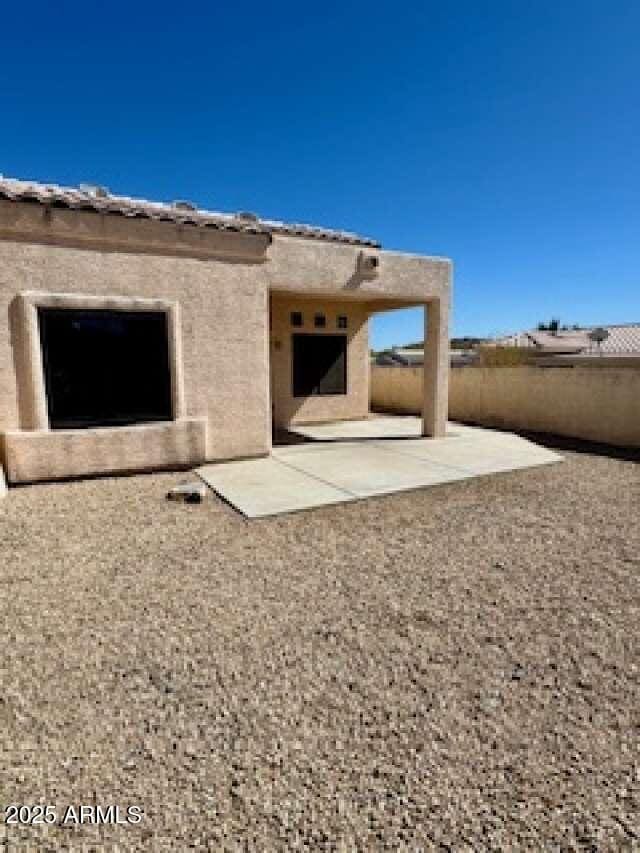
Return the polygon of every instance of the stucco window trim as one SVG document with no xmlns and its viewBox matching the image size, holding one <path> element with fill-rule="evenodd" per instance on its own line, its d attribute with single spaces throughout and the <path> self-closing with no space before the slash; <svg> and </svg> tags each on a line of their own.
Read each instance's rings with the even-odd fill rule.
<svg viewBox="0 0 640 853">
<path fill-rule="evenodd" d="M 132 312 L 139 311 L 153 311 L 166 313 L 167 325 L 173 422 L 186 418 L 180 322 L 180 307 L 178 302 L 156 299 L 142 299 L 117 296 L 100 296 L 32 291 L 22 291 L 17 300 L 20 349 L 22 368 L 19 379 L 20 419 L 24 429 L 49 432 L 50 426 L 39 328 L 38 309 L 47 308 L 89 310 L 95 309 Z"/>
</svg>

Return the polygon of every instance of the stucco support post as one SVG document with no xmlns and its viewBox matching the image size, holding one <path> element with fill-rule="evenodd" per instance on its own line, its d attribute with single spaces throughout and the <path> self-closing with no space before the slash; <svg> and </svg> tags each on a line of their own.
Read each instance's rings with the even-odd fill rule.
<svg viewBox="0 0 640 853">
<path fill-rule="evenodd" d="M 448 331 L 448 305 L 446 298 L 430 301 L 425 307 L 424 376 L 423 404 L 422 413 L 422 434 L 428 437 L 439 438 L 445 436 L 448 411 L 449 338 Z"/>
</svg>

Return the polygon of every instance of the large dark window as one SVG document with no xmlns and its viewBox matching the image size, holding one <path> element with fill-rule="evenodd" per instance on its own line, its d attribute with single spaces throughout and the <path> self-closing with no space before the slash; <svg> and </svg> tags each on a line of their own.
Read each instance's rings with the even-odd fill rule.
<svg viewBox="0 0 640 853">
<path fill-rule="evenodd" d="M 168 420 L 172 418 L 171 387 L 166 314 L 162 312 L 143 312 L 93 309 L 85 310 L 39 308 L 38 312 L 50 426 L 54 429 L 120 425 L 149 421 Z"/>
<path fill-rule="evenodd" d="M 347 336 L 338 334 L 293 334 L 293 396 L 326 395 L 346 394 L 347 374 Z"/>
</svg>

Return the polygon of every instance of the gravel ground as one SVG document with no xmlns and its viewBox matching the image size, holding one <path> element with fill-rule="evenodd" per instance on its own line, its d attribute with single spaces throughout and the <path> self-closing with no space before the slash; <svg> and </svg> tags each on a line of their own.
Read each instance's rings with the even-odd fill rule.
<svg viewBox="0 0 640 853">
<path fill-rule="evenodd" d="M 639 672 L 640 466 L 634 461 L 571 451 L 562 465 L 523 471 L 249 523 L 212 495 L 199 507 L 169 503 L 164 492 L 185 475 L 165 474 L 16 488 L 0 506 L 0 587 L 5 613 L 0 728 L 4 804 L 52 804 L 59 821 L 68 805 L 97 805 L 142 806 L 145 818 L 134 826 L 6 827 L 0 847 L 49 850 L 324 849 L 640 850 Z"/>
</svg>

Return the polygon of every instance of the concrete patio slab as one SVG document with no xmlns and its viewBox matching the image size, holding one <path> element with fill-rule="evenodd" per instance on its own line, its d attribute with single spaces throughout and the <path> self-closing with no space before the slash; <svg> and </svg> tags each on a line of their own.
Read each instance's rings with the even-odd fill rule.
<svg viewBox="0 0 640 853">
<path fill-rule="evenodd" d="M 476 475 L 529 467 L 561 461 L 561 457 L 555 453 L 519 437 L 507 434 L 503 438 L 469 437 L 455 441 L 447 440 L 396 440 L 376 443 L 388 451 L 421 460 L 448 466 Z"/>
<path fill-rule="evenodd" d="M 312 477 L 324 480 L 355 497 L 364 497 L 383 494 L 461 479 L 468 475 L 459 470 L 440 464 L 435 460 L 421 460 L 396 452 L 390 452 L 376 443 L 363 442 L 359 444 L 335 442 L 330 448 L 319 451 L 315 445 L 307 445 L 304 450 L 297 448 L 290 454 L 284 447 L 274 450 L 275 458 Z"/>
<path fill-rule="evenodd" d="M 342 441 L 366 439 L 396 439 L 415 438 L 422 439 L 422 418 L 411 415 L 373 415 L 368 418 L 319 424 L 296 425 L 289 428 L 288 433 L 318 442 Z M 510 437 L 519 441 L 525 440 L 514 434 L 493 429 L 466 425 L 450 421 L 447 425 L 446 438 L 466 438 L 471 437 L 476 440 L 496 438 L 500 442 Z"/>
<path fill-rule="evenodd" d="M 334 486 L 303 473 L 283 463 L 274 457 L 205 465 L 195 471 L 216 493 L 246 516 L 250 518 L 284 513 L 351 500 L 351 495 Z"/>
<path fill-rule="evenodd" d="M 273 515 L 455 481 L 483 475 L 554 463 L 563 460 L 560 455 L 513 434 L 451 424 L 448 436 L 444 439 L 381 437 L 361 438 L 370 425 L 368 420 L 359 432 L 356 422 L 349 422 L 349 438 L 340 440 L 336 438 L 274 448 L 272 456 L 268 458 L 206 465 L 195 472 L 225 500 L 249 518 Z M 399 430 L 415 430 L 417 418 L 401 419 Z M 346 423 L 326 425 L 325 434 L 337 436 Z M 393 433 L 396 428 L 392 422 L 376 426 L 379 432 Z M 371 422 L 379 420 L 392 421 L 396 419 L 371 418 Z"/>
<path fill-rule="evenodd" d="M 316 441 L 341 441 L 353 439 L 410 437 L 420 437 L 422 433 L 422 419 L 415 416 L 374 416 L 366 419 L 296 426 L 289 427 L 289 432 Z"/>
</svg>

